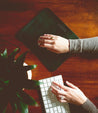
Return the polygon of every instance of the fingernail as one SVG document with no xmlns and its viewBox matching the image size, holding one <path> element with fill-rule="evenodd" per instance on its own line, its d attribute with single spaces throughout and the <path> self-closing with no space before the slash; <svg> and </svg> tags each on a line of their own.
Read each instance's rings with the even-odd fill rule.
<svg viewBox="0 0 98 113">
<path fill-rule="evenodd" d="M 69 83 L 67 80 L 66 83 Z"/>
</svg>

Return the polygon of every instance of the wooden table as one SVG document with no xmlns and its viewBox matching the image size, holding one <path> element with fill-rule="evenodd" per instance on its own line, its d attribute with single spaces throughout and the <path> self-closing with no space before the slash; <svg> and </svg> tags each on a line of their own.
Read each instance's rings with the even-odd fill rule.
<svg viewBox="0 0 98 113">
<path fill-rule="evenodd" d="M 96 0 L 45 0 L 7 0 L 9 1 L 4 0 L 1 2 L 0 0 L 0 52 L 6 48 L 8 49 L 8 53 L 12 52 L 11 51 L 17 47 L 21 47 L 21 53 L 20 51 L 19 55 L 28 49 L 22 43 L 15 39 L 15 35 L 19 29 L 20 29 L 32 19 L 38 12 L 44 8 L 50 8 L 67 26 L 72 29 L 72 31 L 76 33 L 80 38 L 88 38 L 98 36 L 98 6 L 98 1 Z M 79 87 L 95 105 L 98 106 L 98 59 L 91 59 L 79 56 L 80 55 L 72 56 L 65 61 L 57 70 L 53 72 L 49 72 L 43 65 L 35 55 L 30 52 L 27 55 L 26 60 L 25 62 L 29 64 L 37 64 L 38 66 L 37 68 L 32 71 L 33 76 L 32 79 L 38 80 L 46 77 L 50 77 L 55 75 L 62 74 L 65 82 L 67 80 L 73 83 Z M 29 107 L 29 109 L 30 113 L 42 113 L 41 107 Z M 31 91 L 27 91 L 28 93 L 34 97 L 37 101 L 39 104 L 39 98 L 38 93 L 39 92 L 30 90 Z M 8 108 L 7 113 L 11 113 L 11 112 L 10 108 L 9 110 Z"/>
</svg>

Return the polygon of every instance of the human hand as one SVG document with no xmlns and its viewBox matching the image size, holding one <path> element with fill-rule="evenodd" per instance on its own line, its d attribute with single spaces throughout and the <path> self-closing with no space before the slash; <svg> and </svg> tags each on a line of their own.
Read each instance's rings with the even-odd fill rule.
<svg viewBox="0 0 98 113">
<path fill-rule="evenodd" d="M 71 83 L 67 81 L 66 80 L 66 84 L 69 86 L 59 85 L 59 84 L 55 82 L 54 81 L 52 86 L 51 84 L 52 91 L 56 96 L 59 101 L 63 103 L 64 102 L 72 103 L 73 104 L 78 105 L 82 105 L 87 99 L 87 98 L 81 90 L 77 87 Z M 63 90 L 58 89 L 57 87 L 61 88 Z"/>
<path fill-rule="evenodd" d="M 38 41 L 38 45 L 41 47 L 47 48 L 47 49 L 51 51 L 59 54 L 60 53 L 65 53 L 69 52 L 69 41 L 66 39 L 60 36 L 53 35 L 49 34 L 44 34 L 42 37 L 41 35 Z"/>
</svg>

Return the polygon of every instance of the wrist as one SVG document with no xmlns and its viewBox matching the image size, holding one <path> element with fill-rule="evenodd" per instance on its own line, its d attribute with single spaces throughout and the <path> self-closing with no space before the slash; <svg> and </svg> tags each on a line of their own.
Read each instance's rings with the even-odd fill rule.
<svg viewBox="0 0 98 113">
<path fill-rule="evenodd" d="M 85 95 L 82 99 L 81 97 L 81 100 L 79 104 L 79 105 L 83 105 L 87 100 L 87 97 Z"/>
<path fill-rule="evenodd" d="M 70 42 L 67 38 L 67 51 L 65 52 L 69 52 L 70 50 Z"/>
</svg>

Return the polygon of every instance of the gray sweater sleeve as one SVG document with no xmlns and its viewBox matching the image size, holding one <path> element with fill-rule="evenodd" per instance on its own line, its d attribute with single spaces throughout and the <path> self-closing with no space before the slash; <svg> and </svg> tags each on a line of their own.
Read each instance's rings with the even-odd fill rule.
<svg viewBox="0 0 98 113">
<path fill-rule="evenodd" d="M 97 54 L 98 54 L 98 37 L 94 37 L 94 38 L 80 39 L 74 39 L 76 40 L 71 39 L 69 40 L 70 44 L 70 53 L 88 53 L 92 54 L 90 53 Z M 81 108 L 87 113 L 98 113 L 98 110 L 94 104 L 88 99 L 87 100 L 82 106 L 81 104 Z"/>
<path fill-rule="evenodd" d="M 71 39 L 69 40 L 70 44 L 70 53 L 98 53 L 98 37 L 96 37 L 92 38 L 80 39 L 73 39 L 75 40 Z"/>
<path fill-rule="evenodd" d="M 98 110 L 94 104 L 88 99 L 87 100 L 83 105 L 80 106 L 87 112 L 85 113 L 98 113 Z"/>
</svg>

